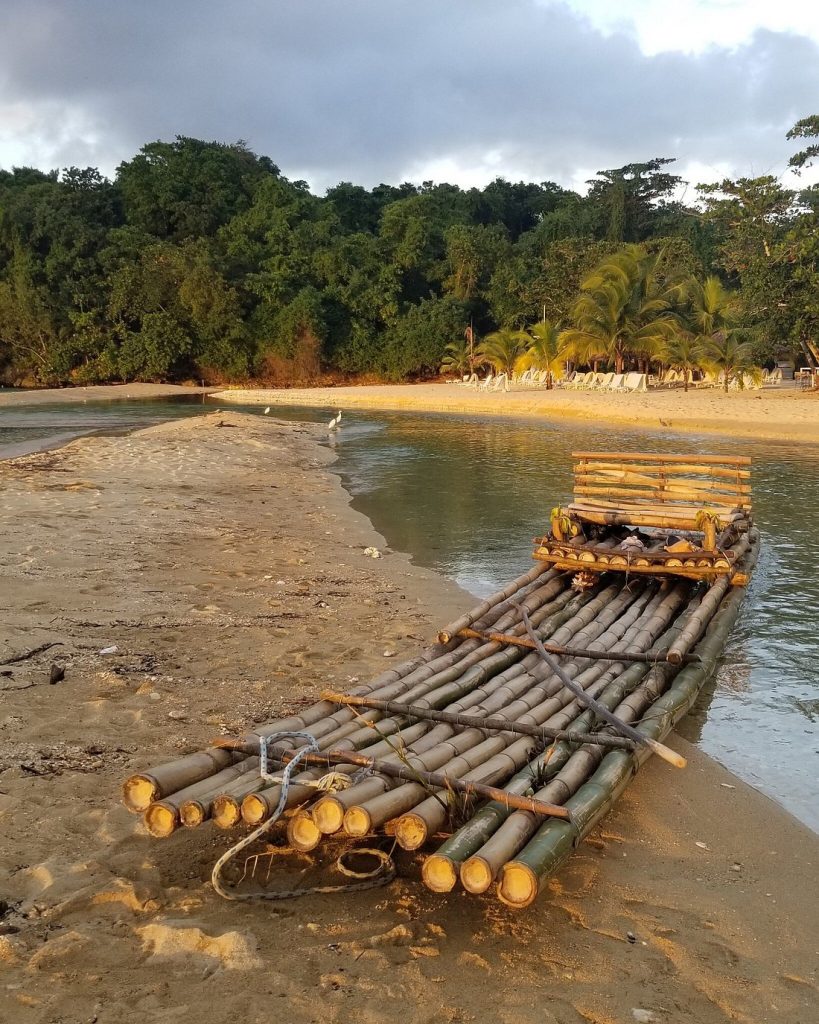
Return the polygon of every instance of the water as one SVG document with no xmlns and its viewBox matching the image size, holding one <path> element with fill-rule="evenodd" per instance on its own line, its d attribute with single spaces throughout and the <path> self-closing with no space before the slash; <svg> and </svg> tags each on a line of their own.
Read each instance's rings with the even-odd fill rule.
<svg viewBox="0 0 819 1024">
<path fill-rule="evenodd" d="M 343 428 L 334 443 L 339 459 L 336 468 L 359 510 L 367 515 L 393 548 L 411 553 L 415 561 L 445 574 L 476 595 L 483 597 L 529 567 L 532 537 L 546 529 L 551 508 L 571 493 L 571 454 L 572 449 L 651 450 L 745 454 L 752 456 L 755 517 L 763 536 L 762 555 L 715 681 L 680 726 L 681 732 L 711 755 L 819 831 L 816 779 L 819 775 L 819 685 L 814 665 L 819 659 L 819 582 L 813 551 L 819 537 L 819 446 L 665 434 L 646 435 L 615 428 L 493 418 L 344 412 Z M 22 444 L 46 446 L 50 438 L 92 431 L 115 431 L 215 409 L 215 402 L 148 401 L 41 406 L 0 411 L 0 458 Z M 326 421 L 326 410 L 275 408 L 280 418 Z M 242 410 L 262 414 L 258 405 Z"/>
</svg>

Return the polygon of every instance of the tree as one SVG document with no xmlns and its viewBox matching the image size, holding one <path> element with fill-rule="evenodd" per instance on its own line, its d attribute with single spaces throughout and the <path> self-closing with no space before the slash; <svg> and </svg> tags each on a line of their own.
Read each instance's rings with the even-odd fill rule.
<svg viewBox="0 0 819 1024">
<path fill-rule="evenodd" d="M 748 373 L 755 374 L 758 370 L 754 363 L 752 345 L 746 341 L 740 341 L 735 333 L 728 333 L 719 331 L 705 343 L 705 358 L 709 366 L 723 375 L 723 390 L 727 393 L 732 380 L 736 380 L 741 389 L 744 385 L 744 375 Z"/>
<path fill-rule="evenodd" d="M 656 158 L 643 163 L 632 163 L 617 169 L 599 171 L 596 178 L 589 181 L 588 204 L 597 211 L 602 237 L 616 243 L 639 243 L 649 237 L 658 211 L 682 182 L 681 177 L 667 173 L 662 168 L 674 162 L 672 158 Z"/>
<path fill-rule="evenodd" d="M 653 359 L 660 355 L 668 338 L 673 334 L 675 322 L 672 307 L 678 288 L 660 275 L 664 254 L 649 254 L 639 246 L 627 246 L 620 252 L 607 258 L 582 282 L 580 295 L 573 306 L 571 315 L 574 326 L 561 333 L 561 342 L 576 360 L 586 363 L 601 357 L 614 364 L 615 373 L 622 374 L 627 357 L 638 356 Z"/>
<path fill-rule="evenodd" d="M 528 347 L 520 363 L 525 368 L 532 368 L 546 372 L 547 376 L 546 381 L 548 390 L 553 387 L 553 375 L 561 373 L 565 357 L 565 345 L 562 339 L 560 326 L 552 323 L 547 320 L 542 320 L 528 329 L 531 339 Z"/>
<path fill-rule="evenodd" d="M 670 367 L 683 373 L 684 383 L 684 392 L 688 391 L 693 371 L 701 367 L 707 358 L 706 351 L 701 338 L 688 331 L 682 330 L 667 341 L 663 357 Z"/>
<path fill-rule="evenodd" d="M 441 373 L 453 373 L 463 376 L 470 368 L 470 354 L 468 342 L 464 339 L 447 343 L 444 349 L 444 356 L 440 368 Z"/>
<path fill-rule="evenodd" d="M 485 336 L 479 347 L 477 355 L 480 360 L 490 365 L 498 374 L 504 373 L 511 377 L 517 362 L 526 352 L 531 339 L 524 331 L 506 329 L 502 329 Z"/>
</svg>

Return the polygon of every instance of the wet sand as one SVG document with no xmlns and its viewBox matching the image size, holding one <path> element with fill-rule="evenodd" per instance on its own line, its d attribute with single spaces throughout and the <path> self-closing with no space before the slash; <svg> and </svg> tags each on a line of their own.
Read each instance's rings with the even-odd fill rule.
<svg viewBox="0 0 819 1024">
<path fill-rule="evenodd" d="M 61 403 L 80 403 L 92 401 L 107 401 L 188 396 L 194 396 L 213 391 L 215 389 L 184 385 L 141 383 L 118 385 L 98 385 L 86 387 L 77 387 L 0 391 L 0 408 Z"/>
<path fill-rule="evenodd" d="M 319 427 L 225 413 L 155 426 L 124 437 L 81 438 L 60 449 L 0 464 L 3 539 L 0 548 L 0 659 L 50 641 L 62 645 L 10 667 L 0 679 L 0 901 L 0 1019 L 33 1022 L 239 1020 L 373 1024 L 396 1016 L 405 1024 L 472 1021 L 511 1024 L 611 1024 L 636 1020 L 810 1024 L 816 1019 L 819 928 L 812 899 L 819 873 L 819 837 L 679 738 L 671 742 L 691 759 L 683 773 L 650 760 L 618 805 L 529 909 L 515 914 L 488 897 L 436 896 L 422 888 L 414 859 L 401 860 L 399 880 L 386 889 L 270 904 L 225 904 L 208 886 L 210 869 L 231 838 L 209 827 L 154 841 L 119 803 L 118 788 L 127 774 L 280 714 L 330 686 L 372 676 L 389 664 L 384 653 L 409 654 L 473 600 L 453 584 L 390 550 L 341 489 Z M 304 858 L 301 885 L 337 881 L 331 870 Z M 273 877 L 289 888 L 295 877 L 276 862 Z M 65 666 L 65 680 L 49 686 L 49 667 Z M 380 560 L 363 554 L 368 545 L 385 552 Z"/>
<path fill-rule="evenodd" d="M 279 404 L 322 407 L 328 409 L 366 409 L 386 411 L 421 411 L 508 416 L 614 424 L 650 429 L 708 433 L 789 441 L 819 441 L 819 393 L 804 392 L 794 387 L 769 387 L 754 391 L 736 391 L 664 389 L 638 394 L 626 394 L 518 388 L 505 392 L 481 392 L 452 383 L 434 383 L 303 389 L 234 389 L 215 392 L 212 397 L 217 401 L 274 405 Z"/>
</svg>

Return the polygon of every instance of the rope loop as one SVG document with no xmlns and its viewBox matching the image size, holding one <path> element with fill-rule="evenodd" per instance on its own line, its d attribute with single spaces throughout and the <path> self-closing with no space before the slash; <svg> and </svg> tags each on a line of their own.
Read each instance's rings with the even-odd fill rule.
<svg viewBox="0 0 819 1024">
<path fill-rule="evenodd" d="M 349 884 L 314 887 L 284 891 L 238 892 L 226 885 L 222 878 L 222 873 L 226 865 L 240 853 L 272 830 L 286 808 L 292 773 L 309 752 L 320 753 L 320 747 L 314 736 L 307 731 L 283 731 L 260 737 L 260 776 L 268 782 L 280 785 L 279 799 L 273 814 L 250 833 L 225 852 L 217 861 L 212 871 L 211 882 L 216 892 L 228 901 L 249 901 L 258 900 L 273 901 L 320 893 L 348 892 L 373 888 L 388 884 L 395 876 L 395 867 L 391 857 L 382 851 L 373 849 L 350 851 L 338 858 L 336 867 L 342 874 L 363 880 Z M 269 772 L 269 747 L 288 739 L 302 739 L 304 743 L 284 767 L 280 775 L 274 775 Z M 380 862 L 374 870 L 361 873 L 343 865 L 343 857 L 354 853 L 372 855 Z M 344 788 L 351 783 L 350 776 L 330 770 L 314 786 L 327 789 Z"/>
</svg>

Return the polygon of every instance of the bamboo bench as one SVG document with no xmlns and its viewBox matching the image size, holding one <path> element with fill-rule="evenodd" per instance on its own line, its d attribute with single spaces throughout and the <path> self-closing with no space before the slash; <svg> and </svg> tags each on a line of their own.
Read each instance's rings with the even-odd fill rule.
<svg viewBox="0 0 819 1024">
<path fill-rule="evenodd" d="M 538 541 L 534 557 L 552 562 L 556 568 L 586 569 L 595 572 L 616 570 L 707 579 L 732 573 L 731 553 L 721 549 L 720 538 L 748 531 L 751 520 L 750 458 L 735 456 L 691 456 L 636 453 L 574 452 L 574 498 L 567 506 L 553 509 L 550 536 Z M 663 549 L 617 548 L 583 543 L 583 525 L 641 527 L 703 536 L 700 542 L 684 552 Z"/>
</svg>

